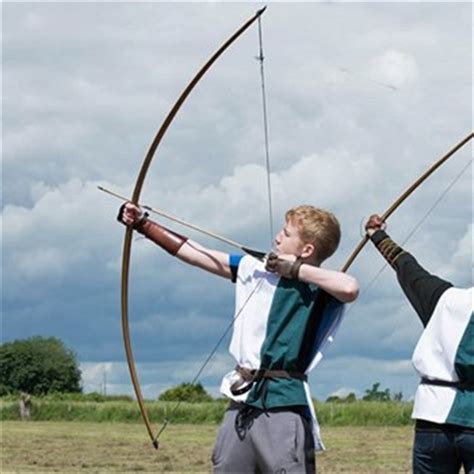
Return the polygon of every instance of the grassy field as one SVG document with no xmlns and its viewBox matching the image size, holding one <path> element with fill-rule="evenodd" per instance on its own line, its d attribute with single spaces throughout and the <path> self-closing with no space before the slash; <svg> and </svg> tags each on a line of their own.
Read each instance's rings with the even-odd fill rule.
<svg viewBox="0 0 474 474">
<path fill-rule="evenodd" d="M 96 422 L 134 422 L 141 423 L 141 415 L 137 404 L 132 400 L 127 401 L 107 400 L 102 401 L 84 400 L 85 397 L 77 396 L 71 399 L 57 400 L 55 396 L 49 397 L 34 397 L 32 404 L 32 421 L 65 421 Z M 316 402 L 315 407 L 319 422 L 325 426 L 388 426 L 392 427 L 414 425 L 411 418 L 412 404 L 405 402 L 387 402 L 363 401 L 359 400 L 352 403 Z M 201 403 L 181 403 L 175 412 L 176 402 L 147 401 L 146 406 L 149 416 L 155 425 L 159 425 L 173 413 L 172 419 L 173 423 L 196 424 L 217 424 L 221 421 L 228 406 L 228 401 L 216 401 Z M 17 397 L 0 399 L 0 412 L 1 420 L 8 421 L 15 421 L 20 419 Z"/>
<path fill-rule="evenodd" d="M 148 441 L 144 426 L 134 423 L 29 422 L 7 421 L 2 423 L 1 473 L 46 473 L 53 472 L 70 473 L 74 472 L 103 473 L 164 472 L 211 472 L 210 458 L 218 425 L 214 424 L 191 425 L 185 424 L 168 426 L 160 439 L 160 449 L 156 452 Z M 395 427 L 323 427 L 323 437 L 327 451 L 317 456 L 318 473 L 395 473 L 410 472 L 410 460 L 413 428 L 409 426 Z"/>
</svg>

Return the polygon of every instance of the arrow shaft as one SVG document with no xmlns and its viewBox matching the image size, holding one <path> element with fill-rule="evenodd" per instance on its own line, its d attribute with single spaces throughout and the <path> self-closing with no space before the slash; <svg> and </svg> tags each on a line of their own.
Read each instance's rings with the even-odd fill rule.
<svg viewBox="0 0 474 474">
<path fill-rule="evenodd" d="M 247 249 L 245 246 L 233 240 L 229 239 L 209 230 L 200 227 L 159 209 L 154 208 L 148 205 L 140 204 L 140 207 L 162 217 L 198 232 L 213 238 L 241 250 L 246 251 Z M 124 202 L 130 201 L 128 198 L 116 192 L 98 185 L 98 189 Z"/>
</svg>

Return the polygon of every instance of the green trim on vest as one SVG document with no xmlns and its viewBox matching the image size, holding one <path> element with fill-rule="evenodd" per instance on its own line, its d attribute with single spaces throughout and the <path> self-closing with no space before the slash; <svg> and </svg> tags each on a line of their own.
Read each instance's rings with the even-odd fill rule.
<svg viewBox="0 0 474 474">
<path fill-rule="evenodd" d="M 457 375 L 461 381 L 466 382 L 474 383 L 474 313 L 471 313 L 471 317 L 459 345 L 456 355 L 454 364 Z M 445 423 L 447 423 L 470 427 L 474 428 L 474 390 L 463 390 L 457 389 L 456 395 L 452 406 Z"/>
<path fill-rule="evenodd" d="M 314 307 L 316 291 L 306 284 L 281 277 L 274 294 L 268 319 L 266 337 L 261 349 L 261 368 L 304 372 L 306 368 L 300 365 L 304 359 L 299 359 L 302 345 L 310 316 Z M 263 409 L 262 397 L 266 391 L 265 402 L 266 408 L 300 405 L 307 405 L 307 401 L 303 381 L 295 379 L 274 378 L 276 379 L 264 380 L 254 385 L 245 403 Z"/>
</svg>

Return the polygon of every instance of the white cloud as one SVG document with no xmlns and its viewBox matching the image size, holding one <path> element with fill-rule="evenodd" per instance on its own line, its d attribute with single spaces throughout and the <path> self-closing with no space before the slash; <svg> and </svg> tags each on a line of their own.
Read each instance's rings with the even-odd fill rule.
<svg viewBox="0 0 474 474">
<path fill-rule="evenodd" d="M 352 393 L 356 394 L 356 393 L 358 390 L 354 388 L 353 388 L 342 387 L 329 394 L 330 397 L 335 397 L 344 398 L 348 396 L 348 395 Z"/>
<path fill-rule="evenodd" d="M 347 391 L 354 392 L 358 398 L 364 395 L 364 391 L 369 388 L 375 383 L 379 382 L 382 389 L 389 388 L 392 393 L 402 391 L 405 399 L 409 399 L 414 394 L 418 381 L 410 360 L 402 359 L 385 360 L 361 357 L 355 355 L 340 357 L 328 357 L 315 371 L 310 377 L 310 383 L 314 397 L 320 400 L 325 400 L 329 395 L 338 393 L 347 394 Z"/>
<path fill-rule="evenodd" d="M 120 258 L 123 229 L 114 221 L 119 202 L 96 191 L 97 182 L 129 196 L 147 145 L 180 91 L 213 49 L 255 9 L 246 3 L 116 4 L 99 3 L 9 4 L 3 6 L 3 192 L 2 223 L 4 336 L 7 340 L 46 332 L 66 339 L 82 360 L 113 361 L 107 381 L 114 393 L 131 390 L 120 344 L 119 315 Z M 341 251 L 329 264 L 337 267 L 358 239 L 363 217 L 383 210 L 424 168 L 472 127 L 471 92 L 472 81 L 471 4 L 365 4 L 271 3 L 263 19 L 275 228 L 281 223 L 282 213 L 290 206 L 305 201 L 335 211 L 344 229 Z M 254 247 L 269 248 L 259 70 L 255 28 L 238 41 L 200 83 L 170 128 L 153 163 L 142 196 L 147 203 Z M 146 392 L 152 398 L 165 388 L 191 374 L 217 328 L 213 320 L 231 314 L 232 288 L 188 269 L 143 240 L 133 242 L 132 321 L 139 362 L 163 358 L 165 365 L 140 364 Z M 421 327 L 398 286 L 391 269 L 387 269 L 348 316 L 326 359 L 314 376 L 314 387 L 321 398 L 342 387 L 367 388 L 377 378 L 395 390 L 411 391 L 416 381 L 405 366 Z M 471 176 L 464 176 L 406 247 L 430 269 L 460 282 L 472 282 L 472 227 Z M 418 190 L 389 221 L 390 234 L 401 241 L 435 199 L 453 167 L 449 163 Z M 364 251 L 351 270 L 363 285 L 383 261 L 373 249 Z M 219 356 L 204 381 L 214 390 L 227 365 L 227 356 Z M 86 386 L 100 386 L 102 366 L 86 372 Z M 215 243 L 189 231 L 190 236 L 211 246 Z M 192 333 L 194 344 L 184 344 L 187 326 Z M 459 153 L 461 159 L 470 159 L 468 146 Z M 175 342 L 179 342 L 179 358 L 172 351 Z M 377 81 L 395 86 L 397 90 L 381 87 Z M 155 345 L 162 340 L 164 355 Z"/>
<path fill-rule="evenodd" d="M 84 264 L 93 260 L 99 255 L 105 257 L 111 254 L 109 242 L 102 237 L 108 233 L 108 225 L 101 216 L 101 210 L 107 201 L 100 202 L 101 197 L 93 183 L 84 183 L 74 178 L 55 189 L 38 182 L 32 188 L 32 195 L 38 199 L 32 208 L 12 205 L 6 205 L 3 210 L 2 220 L 4 225 L 3 244 L 7 252 L 4 263 L 16 280 L 41 280 L 61 277 L 78 264 Z"/>
<path fill-rule="evenodd" d="M 473 285 L 474 246 L 473 233 L 474 224 L 471 223 L 467 228 L 464 236 L 460 239 L 454 252 L 451 256 L 446 265 L 442 266 L 439 273 L 441 277 L 448 279 L 453 279 L 453 282 L 460 286 L 468 286 Z"/>
<path fill-rule="evenodd" d="M 369 75 L 375 80 L 388 85 L 398 88 L 409 85 L 417 80 L 418 76 L 418 68 L 415 59 L 411 55 L 395 50 L 389 50 L 371 60 L 369 67 Z"/>
<path fill-rule="evenodd" d="M 410 360 L 380 360 L 350 356 L 352 357 L 329 358 L 310 375 L 310 383 L 314 397 L 324 399 L 331 395 L 345 396 L 353 391 L 360 398 L 366 389 L 371 387 L 373 383 L 380 382 L 382 388 L 389 388 L 393 392 L 403 390 L 406 399 L 415 392 L 417 380 Z M 194 379 L 208 354 L 201 354 L 193 359 L 178 359 L 165 362 L 137 363 L 136 368 L 141 388 L 145 398 L 154 399 L 163 391 L 184 382 L 189 382 Z M 84 393 L 95 391 L 111 394 L 127 394 L 134 395 L 126 362 L 83 362 L 80 366 L 82 374 Z M 221 377 L 235 366 L 229 354 L 217 354 L 211 360 L 198 380 L 213 397 L 220 397 L 218 389 Z M 351 367 L 350 373 L 346 372 L 347 367 Z"/>
<path fill-rule="evenodd" d="M 201 354 L 193 359 L 178 359 L 165 362 L 143 363 L 136 363 L 136 369 L 140 387 L 144 397 L 150 399 L 156 399 L 162 391 L 185 382 L 191 382 L 196 376 L 208 354 Z M 130 378 L 128 366 L 125 362 L 81 362 L 83 391 L 87 393 L 95 391 L 100 393 L 115 394 L 127 394 L 135 397 L 132 384 Z M 217 354 L 210 361 L 197 382 L 201 382 L 208 393 L 215 397 L 220 396 L 218 389 L 221 377 L 233 368 L 234 364 L 230 356 L 226 354 Z"/>
</svg>

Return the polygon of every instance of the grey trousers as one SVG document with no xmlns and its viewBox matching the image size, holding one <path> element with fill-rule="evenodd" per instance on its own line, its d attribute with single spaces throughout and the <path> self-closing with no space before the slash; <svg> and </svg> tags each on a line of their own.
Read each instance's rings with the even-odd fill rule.
<svg viewBox="0 0 474 474">
<path fill-rule="evenodd" d="M 260 410 L 252 411 L 240 411 L 236 409 L 230 409 L 226 413 L 218 433 L 212 458 L 214 473 L 259 473 L 285 474 L 290 473 L 315 473 L 315 461 L 314 444 L 309 421 L 299 414 L 291 411 L 270 411 L 265 413 Z"/>
</svg>

